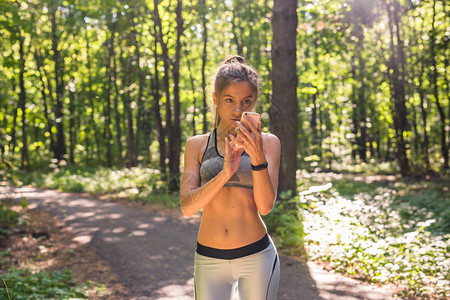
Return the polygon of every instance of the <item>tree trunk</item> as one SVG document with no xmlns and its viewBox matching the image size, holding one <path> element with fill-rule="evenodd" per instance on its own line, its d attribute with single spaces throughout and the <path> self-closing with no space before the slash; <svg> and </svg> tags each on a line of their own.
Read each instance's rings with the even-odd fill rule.
<svg viewBox="0 0 450 300">
<path fill-rule="evenodd" d="M 168 50 L 167 45 L 164 41 L 163 36 L 162 26 L 158 8 L 158 0 L 154 0 L 155 6 L 155 22 L 157 25 L 157 29 L 156 34 L 158 41 L 161 46 L 162 50 L 162 55 L 164 67 L 164 74 L 163 78 L 164 88 L 166 99 L 165 105 L 166 113 L 166 133 L 168 137 L 169 147 L 168 151 L 169 161 L 169 172 L 172 173 L 172 164 L 175 156 L 174 149 L 175 151 L 174 138 L 171 101 L 170 92 L 169 74 L 170 70 L 170 64 Z"/>
<path fill-rule="evenodd" d="M 417 107 L 413 106 L 411 107 L 412 113 L 412 127 L 414 135 L 414 141 L 413 139 L 414 145 L 414 154 L 417 155 L 420 153 L 419 146 L 419 141 L 421 138 L 418 131 L 417 117 L 416 108 Z"/>
<path fill-rule="evenodd" d="M 274 0 L 273 9 L 272 26 L 273 30 L 272 51 L 272 86 L 273 90 L 272 99 L 272 105 L 270 109 L 271 121 L 271 128 L 273 132 L 281 141 L 281 155 L 279 187 L 279 192 L 290 192 L 292 197 L 296 195 L 297 146 L 298 111 L 297 96 L 297 85 L 298 81 L 296 69 L 296 57 L 297 1 L 293 0 Z"/>
<path fill-rule="evenodd" d="M 437 54 L 435 49 L 436 39 L 435 16 L 436 18 L 436 0 L 433 0 L 433 4 L 432 29 L 430 35 L 430 54 L 432 70 L 431 78 L 431 82 L 433 86 L 433 93 L 436 104 L 439 114 L 441 120 L 440 124 L 441 128 L 441 154 L 444 160 L 443 169 L 449 169 L 449 151 L 447 147 L 446 135 L 446 118 L 444 110 L 442 106 L 439 98 L 438 85 L 437 81 L 438 79 L 438 74 L 437 72 L 438 68 L 436 60 L 436 56 Z"/>
<path fill-rule="evenodd" d="M 207 115 L 208 107 L 207 103 L 206 84 L 206 77 L 205 73 L 207 58 L 207 45 L 208 39 L 207 22 L 206 15 L 207 13 L 206 0 L 199 0 L 200 9 L 202 16 L 203 49 L 202 58 L 202 67 L 201 71 L 202 75 L 202 83 L 203 105 L 202 109 L 203 117 L 203 132 L 204 134 L 208 132 Z"/>
<path fill-rule="evenodd" d="M 315 150 L 317 150 L 318 141 L 318 137 L 317 126 L 318 128 L 317 121 L 317 91 L 315 94 L 311 95 L 312 101 L 311 120 L 310 124 L 312 136 L 312 145 Z M 315 154 L 318 154 L 316 153 L 318 152 L 314 151 Z"/>
<path fill-rule="evenodd" d="M 19 31 L 19 45 L 20 63 L 19 84 L 20 88 L 19 99 L 19 107 L 22 112 L 22 137 L 21 160 L 21 169 L 29 169 L 29 162 L 28 151 L 27 136 L 26 113 L 26 93 L 24 85 L 25 62 L 24 51 L 24 38 Z"/>
<path fill-rule="evenodd" d="M 133 116 L 131 108 L 131 98 L 130 91 L 132 71 L 132 63 L 128 56 L 128 59 L 123 58 L 122 61 L 123 67 L 127 70 L 124 75 L 123 81 L 125 84 L 125 88 L 126 92 L 124 93 L 122 98 L 125 111 L 127 118 L 127 167 L 129 168 L 134 167 L 134 137 L 133 120 Z M 127 47 L 131 46 L 131 41 L 129 36 L 127 39 Z"/>
<path fill-rule="evenodd" d="M 449 97 L 450 93 L 450 74 L 448 74 L 449 66 L 449 61 L 450 53 L 448 53 L 450 48 L 450 40 L 448 37 L 443 40 L 444 44 L 442 48 L 444 52 L 444 79 L 445 93 L 448 105 L 448 118 L 449 124 L 450 122 L 450 101 Z M 450 159 L 449 154 L 450 156 L 450 123 L 448 127 L 446 126 L 448 138 L 447 149 L 447 161 Z M 446 0 L 442 0 L 442 4 L 443 8 L 444 16 L 449 16 L 447 15 L 446 6 Z"/>
<path fill-rule="evenodd" d="M 104 115 L 105 117 L 105 131 L 107 139 L 106 143 L 107 149 L 106 155 L 107 161 L 107 165 L 110 169 L 112 166 L 112 152 L 111 145 L 112 141 L 111 124 L 111 91 L 113 83 L 114 78 L 113 77 L 113 73 L 111 65 L 112 57 L 114 52 L 111 48 L 113 47 L 113 38 L 114 32 L 110 32 L 111 36 L 109 39 L 107 46 L 108 48 L 108 56 L 106 64 L 106 71 L 108 75 L 108 83 L 106 91 L 106 106 Z"/>
<path fill-rule="evenodd" d="M 366 109 L 367 103 L 366 105 L 365 91 L 366 87 L 365 78 L 365 62 L 362 56 L 362 52 L 364 51 L 364 32 L 362 27 L 359 24 L 357 27 L 358 45 L 357 56 L 359 67 L 358 81 L 360 84 L 357 91 L 358 97 L 359 119 L 360 131 L 360 135 L 358 139 L 358 147 L 360 159 L 364 162 L 367 160 L 366 155 L 366 144 L 367 140 L 366 131 L 366 120 L 367 116 Z"/>
<path fill-rule="evenodd" d="M 188 59 L 186 60 L 188 69 L 190 82 L 191 84 L 191 88 L 193 95 L 193 100 L 192 119 L 192 125 L 193 133 L 191 133 L 195 136 L 197 134 L 196 131 L 196 123 L 195 119 L 196 115 L 196 104 L 195 89 L 196 89 L 193 76 L 192 75 L 192 70 L 190 62 L 190 59 Z M 185 46 L 185 54 L 186 58 L 188 56 L 188 52 Z"/>
<path fill-rule="evenodd" d="M 384 161 L 388 162 L 391 161 L 390 151 L 391 149 L 391 139 L 388 134 L 388 139 L 386 145 L 386 151 L 384 159 Z"/>
<path fill-rule="evenodd" d="M 17 115 L 18 107 L 20 106 L 16 106 L 13 110 L 13 124 L 11 130 L 11 140 L 9 144 L 10 151 L 13 155 L 15 153 L 16 145 L 16 135 L 17 119 Z M 16 90 L 16 82 L 14 77 L 13 76 L 12 89 L 14 93 Z"/>
<path fill-rule="evenodd" d="M 143 108 L 143 104 L 142 97 L 143 99 L 144 78 L 144 74 L 141 67 L 140 62 L 141 55 L 140 54 L 140 49 L 137 37 L 136 25 L 134 21 L 135 15 L 133 11 L 130 18 L 131 22 L 132 28 L 132 33 L 135 49 L 135 57 L 137 68 L 139 86 L 137 104 L 136 127 L 135 141 L 134 152 L 134 160 L 133 165 L 137 165 L 140 148 L 140 138 L 142 126 Z"/>
<path fill-rule="evenodd" d="M 243 43 L 242 39 L 240 42 L 239 37 L 242 37 L 242 28 L 243 27 L 239 26 L 240 22 L 237 17 L 237 12 L 239 8 L 236 5 L 236 1 L 233 1 L 235 6 L 233 10 L 232 11 L 233 15 L 231 20 L 232 24 L 233 39 L 234 39 L 237 49 L 237 54 L 243 56 Z M 238 33 L 237 31 L 238 27 L 240 32 Z"/>
<path fill-rule="evenodd" d="M 378 162 L 380 162 L 382 158 L 381 143 L 381 135 L 380 130 L 381 129 L 377 128 L 376 135 L 376 140 L 377 146 L 376 150 Z"/>
<path fill-rule="evenodd" d="M 44 66 L 43 64 L 42 70 L 44 75 L 46 79 L 48 91 L 49 101 L 48 109 L 49 113 L 51 111 L 51 107 L 55 108 L 55 100 L 53 92 L 53 88 L 52 83 L 50 78 L 51 76 L 46 71 Z M 48 115 L 49 119 L 49 127 L 50 133 L 53 138 L 54 142 L 53 141 L 52 153 L 56 153 L 56 142 L 54 138 L 54 135 L 52 130 L 55 125 L 54 122 L 56 120 L 55 116 L 55 112 L 53 112 L 53 118 L 51 114 Z"/>
<path fill-rule="evenodd" d="M 318 105 L 318 112 L 319 120 L 318 131 L 319 129 L 318 141 L 317 146 L 318 144 L 318 155 L 322 160 L 323 158 L 323 137 L 324 139 L 323 130 L 323 126 L 324 122 L 323 117 L 323 113 L 322 109 L 320 105 Z"/>
<path fill-rule="evenodd" d="M 423 141 L 423 147 L 422 151 L 426 168 L 426 170 L 428 173 L 430 169 L 429 152 L 429 140 L 427 128 L 428 124 L 427 123 L 427 112 L 425 106 L 425 97 L 424 92 L 422 86 L 422 77 L 424 73 L 424 67 L 422 62 L 422 69 L 421 74 L 419 77 L 418 89 L 420 100 L 420 105 L 422 121 L 423 133 L 424 138 Z"/>
<path fill-rule="evenodd" d="M 168 185 L 169 191 L 174 192 L 179 190 L 180 186 L 179 182 L 180 168 L 181 142 L 180 110 L 180 93 L 179 89 L 180 69 L 181 47 L 181 38 L 183 34 L 182 4 L 182 0 L 178 0 L 176 10 L 177 36 L 175 54 L 175 60 L 173 66 L 174 94 L 174 113 L 173 136 L 173 155 L 170 161 L 170 180 Z"/>
<path fill-rule="evenodd" d="M 75 85 L 74 80 L 72 77 L 72 82 L 68 85 L 70 85 L 69 90 L 69 101 L 70 99 L 69 106 L 69 159 L 69 163 L 71 164 L 75 164 L 74 155 L 74 150 L 76 141 L 75 140 L 75 121 L 74 117 L 75 111 Z"/>
<path fill-rule="evenodd" d="M 113 26 L 111 29 L 111 35 L 110 46 L 109 51 L 112 58 L 113 65 L 112 70 L 112 76 L 113 76 L 112 80 L 114 87 L 114 108 L 115 118 L 116 134 L 118 149 L 118 153 L 117 155 L 119 167 L 123 168 L 123 153 L 121 127 L 121 120 L 119 110 L 119 92 L 117 82 L 117 67 L 114 42 L 115 31 Z M 116 25 L 111 25 L 114 26 Z"/>
<path fill-rule="evenodd" d="M 56 126 L 57 132 L 55 150 L 55 157 L 58 161 L 65 159 L 66 151 L 64 128 L 63 122 L 64 118 L 63 111 L 63 101 L 62 97 L 63 91 L 63 84 L 60 80 L 60 72 L 62 75 L 62 70 L 60 70 L 60 53 L 58 49 L 58 42 L 56 18 L 56 7 L 51 7 L 51 17 L 52 39 L 52 47 L 54 59 L 55 75 L 54 73 L 55 79 L 56 99 L 55 110 Z"/>
<path fill-rule="evenodd" d="M 45 92 L 46 88 L 43 76 L 42 75 L 42 71 L 43 67 L 42 58 L 39 54 L 40 49 L 39 51 L 36 47 L 34 55 L 36 62 L 37 70 L 38 68 L 39 79 L 41 83 L 40 89 L 43 101 L 44 109 L 44 116 L 46 121 L 47 129 L 48 134 L 49 132 L 50 144 L 50 149 L 54 154 L 55 143 L 52 130 L 53 124 L 51 119 L 49 115 L 49 110 L 47 102 L 47 93 Z M 51 89 L 49 86 L 48 90 L 51 91 Z"/>
<path fill-rule="evenodd" d="M 351 154 L 352 158 L 355 163 L 357 162 L 357 147 L 354 145 L 358 145 L 359 125 L 359 118 L 357 101 L 357 88 L 356 84 L 352 84 L 352 92 L 350 96 L 351 101 L 352 105 L 352 129 L 353 137 L 354 141 L 353 142 Z M 353 55 L 352 58 L 351 69 L 352 77 L 357 83 L 358 81 L 357 71 L 356 64 L 353 62 L 356 62 L 356 58 Z"/>
<path fill-rule="evenodd" d="M 91 64 L 90 55 L 90 49 L 88 33 L 86 30 L 86 52 L 87 58 L 88 78 L 89 90 L 88 97 L 89 105 L 91 108 L 89 119 L 92 126 L 92 130 L 94 131 L 94 135 L 96 147 L 97 159 L 99 165 L 101 165 L 101 151 L 100 142 L 99 131 L 96 124 L 95 115 L 94 117 L 95 110 L 94 99 L 93 101 L 94 96 L 92 88 L 93 85 L 92 80 Z"/>
<path fill-rule="evenodd" d="M 404 74 L 404 58 L 399 26 L 399 4 L 396 0 L 393 4 L 387 2 L 387 8 L 389 24 L 391 53 L 390 66 L 392 73 L 390 77 L 391 81 L 391 92 L 394 100 L 393 113 L 394 126 L 396 137 L 396 143 L 397 149 L 396 153 L 397 157 L 397 162 L 402 176 L 407 176 L 409 173 L 409 167 L 406 149 L 406 143 L 404 139 L 404 131 L 406 130 L 407 118 L 405 99 Z M 396 37 L 396 46 L 394 43 L 394 37 Z M 391 5 L 395 8 L 391 11 Z"/>
<path fill-rule="evenodd" d="M 166 135 L 165 133 L 165 129 L 162 124 L 162 118 L 160 109 L 160 101 L 159 103 L 160 96 L 159 92 L 160 86 L 159 88 L 158 63 L 158 59 L 157 46 L 158 44 L 156 36 L 157 34 L 157 26 L 158 25 L 154 24 L 154 60 L 155 58 L 154 67 L 154 71 L 155 71 L 152 89 L 153 95 L 153 100 L 154 108 L 156 123 L 157 135 L 159 146 L 159 154 L 160 162 L 159 160 L 160 170 L 163 179 L 165 178 L 166 170 L 166 144 L 165 139 Z"/>
</svg>

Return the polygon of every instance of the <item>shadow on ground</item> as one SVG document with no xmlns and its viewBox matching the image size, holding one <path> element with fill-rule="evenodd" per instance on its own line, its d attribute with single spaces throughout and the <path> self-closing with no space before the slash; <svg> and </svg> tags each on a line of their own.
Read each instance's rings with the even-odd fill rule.
<svg viewBox="0 0 450 300">
<path fill-rule="evenodd" d="M 109 264 L 133 299 L 193 299 L 193 263 L 199 219 L 188 220 L 179 215 L 169 215 L 116 203 L 98 200 L 81 195 L 27 187 L 15 188 L 8 186 L 0 186 L 0 199 L 8 197 L 18 200 L 26 198 L 32 208 L 44 210 L 65 223 L 75 235 L 75 240 L 82 244 L 88 244 L 100 258 Z M 392 293 L 325 271 L 312 263 L 307 264 L 287 257 L 281 256 L 281 279 L 277 299 L 285 300 L 344 299 L 392 299 Z"/>
</svg>

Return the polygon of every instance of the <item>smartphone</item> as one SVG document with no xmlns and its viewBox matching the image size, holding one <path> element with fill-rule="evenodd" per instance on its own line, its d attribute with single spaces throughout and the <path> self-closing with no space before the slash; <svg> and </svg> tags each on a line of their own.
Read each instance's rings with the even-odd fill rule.
<svg viewBox="0 0 450 300">
<path fill-rule="evenodd" d="M 260 119 L 260 114 L 255 112 L 243 112 L 241 116 L 241 123 L 248 131 L 252 131 L 251 130 L 249 126 L 245 120 L 244 122 L 244 118 L 247 118 L 247 121 L 252 122 L 252 123 L 256 128 L 258 127 L 258 123 Z"/>
</svg>

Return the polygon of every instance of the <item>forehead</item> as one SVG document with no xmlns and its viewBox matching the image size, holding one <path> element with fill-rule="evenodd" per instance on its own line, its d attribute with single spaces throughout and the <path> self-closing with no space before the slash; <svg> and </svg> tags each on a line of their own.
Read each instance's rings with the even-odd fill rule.
<svg viewBox="0 0 450 300">
<path fill-rule="evenodd" d="M 228 85 L 222 92 L 222 96 L 227 95 L 232 96 L 237 98 L 252 97 L 255 95 L 255 91 L 252 85 L 249 83 L 245 81 L 241 81 L 239 82 L 235 82 Z"/>
</svg>

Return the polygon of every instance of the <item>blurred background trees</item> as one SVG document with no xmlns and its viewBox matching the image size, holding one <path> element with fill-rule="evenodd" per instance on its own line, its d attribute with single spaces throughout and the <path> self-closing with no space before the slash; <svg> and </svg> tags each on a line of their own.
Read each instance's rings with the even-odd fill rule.
<svg viewBox="0 0 450 300">
<path fill-rule="evenodd" d="M 296 168 L 311 171 L 352 171 L 355 164 L 372 164 L 387 172 L 397 172 L 404 175 L 447 172 L 449 164 L 450 130 L 449 79 L 449 3 L 443 0 L 411 1 L 395 0 L 297 1 L 297 30 L 285 35 L 276 35 L 272 22 L 274 5 L 271 1 L 149 0 L 124 1 L 44 0 L 15 1 L 5 0 L 0 3 L 0 146 L 3 167 L 42 168 L 54 159 L 72 164 L 117 167 L 144 165 L 160 170 L 172 191 L 177 189 L 183 144 L 188 136 L 211 131 L 209 106 L 211 78 L 219 62 L 230 54 L 240 54 L 260 72 L 264 80 L 259 111 L 264 129 L 289 128 L 289 124 L 296 124 Z M 298 80 L 296 92 L 298 119 L 294 122 L 273 116 L 273 103 L 283 95 L 271 82 L 278 79 L 274 69 L 285 68 L 273 56 L 274 37 L 296 41 L 296 73 Z"/>
</svg>

